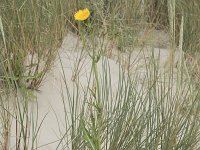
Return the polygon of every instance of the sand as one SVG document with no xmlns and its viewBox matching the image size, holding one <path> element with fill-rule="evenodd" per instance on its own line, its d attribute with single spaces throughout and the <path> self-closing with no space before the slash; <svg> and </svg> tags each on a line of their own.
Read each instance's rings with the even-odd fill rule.
<svg viewBox="0 0 200 150">
<path fill-rule="evenodd" d="M 63 79 L 65 77 L 68 88 L 71 94 L 77 82 L 79 82 L 80 90 L 78 94 L 80 98 L 79 107 L 81 107 L 81 98 L 83 95 L 83 91 L 84 87 L 87 87 L 88 80 L 90 76 L 91 71 L 92 61 L 90 57 L 86 53 L 82 54 L 80 52 L 83 46 L 77 36 L 70 33 L 65 37 L 62 47 L 59 51 L 59 55 L 56 60 L 53 66 L 51 71 L 46 75 L 45 79 L 42 83 L 42 85 L 39 89 L 40 93 L 39 91 L 36 95 L 38 100 L 29 102 L 29 108 L 33 107 L 35 118 L 36 116 L 36 106 L 38 106 L 38 125 L 43 120 L 42 125 L 38 134 L 38 144 L 39 150 L 55 150 L 59 142 L 59 140 L 66 132 L 65 119 L 64 104 L 66 104 L 66 110 L 69 115 L 69 109 L 67 92 L 65 83 Z M 124 53 L 120 55 L 120 61 L 118 58 L 117 53 L 117 49 L 113 47 L 112 53 L 115 53 L 115 57 L 111 57 L 103 56 L 98 63 L 98 68 L 99 76 L 101 76 L 102 70 L 102 63 L 106 59 L 110 67 L 110 75 L 112 80 L 112 84 L 113 90 L 117 87 L 119 76 L 119 67 L 129 67 L 131 74 L 136 74 L 142 78 L 146 71 L 146 63 L 150 58 L 153 51 L 157 60 L 159 61 L 159 68 L 164 69 L 168 61 L 169 55 L 169 50 L 156 48 L 147 47 L 144 52 L 138 48 L 133 51 L 129 61 L 131 65 L 127 65 L 128 55 Z M 15 144 L 15 132 L 11 133 L 12 139 L 11 137 L 12 148 Z M 12 126 L 14 132 L 15 125 L 14 120 Z M 177 52 L 176 56 L 176 60 L 178 60 L 179 56 Z M 68 146 L 66 149 L 70 149 Z"/>
</svg>

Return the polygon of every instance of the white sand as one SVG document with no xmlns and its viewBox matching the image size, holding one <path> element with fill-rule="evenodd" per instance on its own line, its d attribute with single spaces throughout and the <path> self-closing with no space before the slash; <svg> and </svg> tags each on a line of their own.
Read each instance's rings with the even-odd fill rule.
<svg viewBox="0 0 200 150">
<path fill-rule="evenodd" d="M 66 78 L 68 88 L 69 86 L 69 91 L 72 92 L 75 82 L 72 80 L 79 80 L 82 87 L 87 87 L 87 81 L 89 78 L 92 63 L 91 58 L 87 56 L 87 54 L 82 57 L 80 62 L 78 66 L 78 61 L 80 57 L 80 50 L 82 46 L 77 37 L 72 34 L 68 34 L 64 41 L 62 48 L 60 51 L 61 61 L 57 59 L 52 69 L 47 75 L 39 90 L 42 91 L 37 94 L 38 110 L 39 115 L 38 119 L 40 123 L 45 116 L 45 118 L 39 133 L 38 143 L 38 147 L 43 146 L 38 149 L 45 150 L 55 150 L 58 144 L 58 140 L 65 134 L 65 115 L 62 94 L 65 99 L 65 103 L 67 104 L 67 94 L 65 86 L 63 79 L 62 67 L 60 62 L 62 62 L 65 76 Z M 152 50 L 148 48 L 145 53 L 140 51 L 139 49 L 133 51 L 131 58 L 131 72 L 137 74 L 142 75 L 146 70 L 144 57 L 147 61 L 150 57 Z M 119 64 L 115 58 L 111 59 L 107 59 L 110 66 L 111 75 L 112 83 L 112 88 L 117 86 L 119 71 Z M 169 51 L 165 49 L 154 49 L 155 54 L 157 58 L 160 62 L 160 68 L 164 68 L 169 56 Z M 128 58 L 126 54 L 121 55 L 124 62 L 124 66 L 128 65 L 126 62 Z M 101 65 L 102 61 L 102 58 L 98 64 L 98 70 L 101 75 L 102 69 Z M 36 102 L 30 102 L 30 105 L 35 105 L 36 108 Z M 11 143 L 14 143 L 15 137 L 11 138 Z M 81 100 L 82 91 L 80 91 L 79 95 Z M 65 109 L 69 112 L 69 106 Z M 114 48 L 113 52 L 117 50 Z M 12 135 L 15 136 L 14 132 Z M 45 145 L 49 143 L 52 144 Z M 178 57 L 178 53 L 176 56 Z"/>
</svg>

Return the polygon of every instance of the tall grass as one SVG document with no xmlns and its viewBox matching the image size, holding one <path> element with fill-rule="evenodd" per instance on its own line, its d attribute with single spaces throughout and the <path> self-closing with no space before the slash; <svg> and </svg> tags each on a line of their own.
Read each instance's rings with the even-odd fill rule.
<svg viewBox="0 0 200 150">
<path fill-rule="evenodd" d="M 78 82 L 73 85 L 76 87 L 71 93 L 66 81 L 66 91 L 68 94 L 68 100 L 63 99 L 65 105 L 71 106 L 70 109 L 70 115 L 66 114 L 67 118 L 67 123 L 69 128 L 63 138 L 58 148 L 63 148 L 68 147 L 71 149 L 91 149 L 95 150 L 106 149 L 165 149 L 199 149 L 199 135 L 200 131 L 199 124 L 199 89 L 194 86 L 189 70 L 190 67 L 186 66 L 183 55 L 182 56 L 184 33 L 184 20 L 180 23 L 180 27 L 177 29 L 176 21 L 176 4 L 174 0 L 168 2 L 169 24 L 168 26 L 170 34 L 170 48 L 171 52 L 170 57 L 170 72 L 160 72 L 158 66 L 160 62 L 155 59 L 153 50 L 149 61 L 146 65 L 147 72 L 145 74 L 143 79 L 137 76 L 127 75 L 122 68 L 119 74 L 118 88 L 113 94 L 112 79 L 109 73 L 111 69 L 107 61 L 102 58 L 102 75 L 97 77 L 96 70 L 98 68 L 92 67 L 91 75 L 94 79 L 89 80 L 88 86 L 84 89 L 84 96 L 81 100 L 79 96 L 81 89 Z M 174 53 L 177 48 L 176 43 L 177 30 L 178 30 L 180 57 L 180 64 L 177 68 L 177 70 L 173 68 L 173 57 Z M 127 37 L 119 36 L 125 41 Z M 95 65 L 101 62 L 95 62 Z M 66 106 L 64 108 L 67 113 Z"/>
<path fill-rule="evenodd" d="M 23 0 L 17 1 L 8 0 L 4 0 L 0 2 L 1 7 L 0 11 L 1 15 L 2 25 L 4 29 L 4 44 L 2 39 L 0 43 L 1 47 L 1 54 L 2 64 L 8 72 L 9 68 L 12 70 L 14 77 L 10 77 L 11 80 L 15 80 L 20 85 L 32 89 L 37 89 L 41 82 L 44 77 L 45 73 L 49 70 L 53 62 L 57 50 L 60 46 L 64 35 L 65 27 L 65 22 L 64 9 L 63 7 L 66 2 L 64 0 L 54 1 L 27 1 Z"/>
<path fill-rule="evenodd" d="M 73 83 L 73 87 L 69 87 L 63 67 L 63 72 L 65 88 L 62 92 L 68 96 L 63 98 L 63 110 L 65 113 L 65 118 L 64 122 L 65 130 L 57 145 L 57 149 L 70 149 L 74 150 L 85 149 L 99 150 L 104 149 L 116 150 L 149 149 L 199 149 L 200 133 L 200 115 L 199 87 L 195 85 L 192 74 L 197 70 L 195 65 L 189 59 L 185 60 L 184 53 L 197 54 L 199 47 L 199 21 L 198 17 L 200 3 L 198 1 L 162 0 L 129 0 L 125 1 L 91 0 L 83 1 L 65 0 L 20 0 L 16 1 L 10 0 L 1 0 L 0 5 L 0 84 L 1 90 L 0 89 L 1 148 L 6 150 L 11 148 L 10 142 L 12 121 L 15 121 L 15 145 L 14 149 L 38 149 L 37 139 L 40 128 L 44 120 L 38 122 L 38 112 L 32 109 L 36 104 L 29 106 L 29 100 L 34 98 L 28 89 L 38 89 L 46 74 L 51 68 L 57 55 L 57 50 L 61 46 L 66 28 L 66 23 L 68 29 L 74 31 L 79 36 L 83 44 L 82 54 L 85 50 L 90 57 L 92 63 L 89 78 L 85 87 L 80 84 L 79 76 Z M 135 47 L 140 45 L 139 40 L 139 34 L 145 30 L 165 30 L 170 36 L 170 47 L 171 53 L 169 61 L 170 72 L 166 71 L 162 72 L 159 67 L 159 62 L 154 55 L 154 50 L 152 47 L 152 54 L 146 61 L 145 74 L 137 74 L 137 70 L 133 74 L 119 63 L 119 68 L 117 88 L 113 87 L 113 80 L 111 75 L 112 69 L 103 53 L 109 50 L 103 45 L 106 40 L 116 46 L 119 51 L 126 52 L 131 55 Z M 76 10 L 87 7 L 91 10 L 91 16 L 86 23 L 90 23 L 90 28 L 83 30 L 86 26 L 82 25 L 74 20 L 73 15 Z M 173 56 L 178 45 L 181 53 L 179 65 L 174 69 Z M 100 42 L 100 48 L 96 45 Z M 147 46 L 145 42 L 143 46 Z"/>
<path fill-rule="evenodd" d="M 96 24 L 101 26 L 101 28 L 105 28 L 109 31 L 111 31 L 107 33 L 116 40 L 119 35 L 119 39 L 122 34 L 127 35 L 134 31 L 137 32 L 139 27 L 139 29 L 147 27 L 165 30 L 169 32 L 169 20 L 170 14 L 168 10 L 169 5 L 167 0 L 143 0 L 145 1 L 139 0 L 129 0 L 125 2 L 117 1 L 112 1 L 102 0 L 98 1 L 94 0 L 84 1 L 86 2 L 78 1 L 75 3 L 70 0 L 68 0 L 68 4 L 67 8 L 69 16 L 69 21 L 74 24 L 75 24 L 72 17 L 74 11 L 80 8 L 90 7 L 92 14 L 92 19 L 99 22 Z M 199 47 L 199 27 L 198 29 L 199 23 L 198 14 L 200 13 L 199 4 L 198 0 L 190 1 L 185 0 L 181 1 L 182 0 L 176 0 L 175 3 L 176 10 L 175 14 L 176 20 L 176 26 L 175 30 L 176 32 L 176 42 L 178 45 L 180 27 L 181 17 L 184 16 L 184 45 L 183 47 L 184 51 L 190 52 L 194 53 L 194 52 L 198 51 Z M 123 43 L 133 38 L 134 34 L 130 34 L 133 35 L 128 37 Z M 138 44 L 133 42 L 134 40 L 132 39 L 131 43 Z M 116 44 L 120 44 L 117 41 Z M 190 44 L 194 42 L 196 44 Z"/>
<path fill-rule="evenodd" d="M 197 89 L 195 89 L 190 77 L 186 77 L 182 72 L 183 70 L 179 70 L 172 75 L 167 73 L 161 74 L 157 65 L 159 62 L 152 56 L 150 61 L 147 65 L 148 70 L 145 74 L 143 79 L 137 75 L 129 77 L 121 68 L 119 73 L 117 90 L 112 85 L 113 80 L 109 73 L 111 69 L 107 60 L 103 58 L 99 63 L 103 70 L 98 79 L 98 85 L 96 80 L 89 80 L 88 86 L 82 89 L 78 81 L 74 83 L 75 89 L 70 93 L 70 88 L 66 83 L 66 91 L 62 91 L 68 93 L 68 98 L 63 100 L 65 105 L 70 106 L 70 115 L 66 113 L 68 127 L 58 148 L 61 149 L 65 147 L 69 147 L 69 149 L 91 149 L 95 150 L 106 149 L 119 149 L 124 150 L 131 149 L 199 149 L 199 132 L 200 134 L 199 121 L 199 94 Z M 84 96 L 80 97 L 81 91 L 84 91 Z M 91 73 L 95 76 L 94 69 Z M 187 72 L 187 67 L 183 69 Z"/>
<path fill-rule="evenodd" d="M 65 11 L 65 7 L 66 1 L 62 0 L 55 1 L 53 0 L 48 1 L 32 0 L 29 1 L 25 0 L 14 1 L 10 0 L 2 0 L 0 3 L 0 84 L 1 92 L 0 90 L 1 133 L 0 141 L 1 141 L 0 149 L 4 150 L 13 149 L 33 149 L 37 147 L 37 135 L 40 127 L 40 123 L 38 124 L 37 116 L 34 110 L 29 105 L 29 100 L 34 98 L 29 89 L 38 89 L 46 74 L 49 70 L 54 61 L 58 49 L 61 45 L 66 30 Z"/>
<path fill-rule="evenodd" d="M 74 12 L 78 9 L 87 7 L 91 10 L 92 14 L 90 20 L 96 28 L 96 32 L 99 32 L 103 34 L 117 46 L 119 50 L 124 51 L 128 50 L 133 46 L 135 47 L 142 44 L 147 45 L 149 38 L 153 38 L 152 36 L 148 36 L 154 29 L 159 30 L 163 30 L 169 35 L 171 34 L 170 19 L 172 15 L 169 8 L 170 8 L 169 1 L 163 0 L 150 0 L 146 1 L 140 0 L 135 0 L 123 2 L 119 1 L 112 1 L 102 0 L 98 1 L 94 0 L 83 1 L 76 1 L 76 3 L 72 3 L 72 1 L 68 0 L 68 4 L 67 8 L 68 12 L 68 21 L 71 27 L 75 30 L 79 30 L 78 27 L 77 22 L 74 21 L 73 16 Z M 194 63 L 199 57 L 199 51 L 198 53 L 199 45 L 199 20 L 197 17 L 200 12 L 199 6 L 199 2 L 197 0 L 191 1 L 183 0 L 185 1 L 175 0 L 174 3 L 174 29 L 174 35 L 173 35 L 175 39 L 169 42 L 175 41 L 176 47 L 179 45 L 181 22 L 182 17 L 184 18 L 183 35 L 183 50 L 189 58 L 194 59 Z M 140 33 L 145 31 L 144 36 L 140 37 Z M 169 43 L 165 43 L 165 48 L 168 48 Z M 198 74 L 197 78 L 199 78 L 199 71 L 194 74 Z"/>
</svg>

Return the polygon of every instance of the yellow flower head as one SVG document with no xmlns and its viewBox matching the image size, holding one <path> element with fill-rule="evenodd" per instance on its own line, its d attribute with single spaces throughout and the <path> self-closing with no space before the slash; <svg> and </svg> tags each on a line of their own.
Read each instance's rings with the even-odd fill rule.
<svg viewBox="0 0 200 150">
<path fill-rule="evenodd" d="M 77 11 L 74 16 L 75 20 L 79 21 L 83 21 L 87 19 L 90 15 L 90 11 L 86 8 L 85 9 Z"/>
</svg>

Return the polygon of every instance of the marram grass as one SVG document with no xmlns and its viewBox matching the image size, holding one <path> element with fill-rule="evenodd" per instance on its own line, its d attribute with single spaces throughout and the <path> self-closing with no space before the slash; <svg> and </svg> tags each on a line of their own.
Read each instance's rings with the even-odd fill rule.
<svg viewBox="0 0 200 150">
<path fill-rule="evenodd" d="M 102 63 L 103 72 L 99 79 L 98 84 L 87 84 L 90 85 L 94 85 L 95 88 L 89 86 L 83 89 L 77 83 L 73 83 L 77 88 L 69 94 L 68 98 L 63 100 L 67 106 L 68 103 L 75 104 L 71 110 L 71 116 L 69 115 L 67 120 L 69 120 L 69 133 L 67 132 L 63 138 L 58 148 L 67 147 L 75 150 L 80 149 L 99 150 L 101 149 L 110 150 L 121 149 L 119 150 L 152 149 L 198 149 L 199 147 L 200 130 L 199 126 L 200 122 L 199 117 L 200 113 L 199 105 L 200 107 L 199 95 L 198 91 L 193 85 L 189 78 L 186 79 L 181 72 L 174 72 L 173 76 L 166 73 L 162 79 L 158 78 L 158 69 L 156 65 L 148 64 L 149 71 L 146 74 L 144 80 L 138 79 L 138 76 L 128 77 L 122 69 L 119 74 L 118 88 L 114 90 L 112 87 L 112 78 L 109 72 L 111 69 L 107 60 L 103 58 Z M 77 95 L 81 90 L 85 91 L 83 100 Z M 78 108 L 77 101 L 82 107 L 82 109 Z M 90 80 L 90 82 L 96 82 L 96 80 Z M 72 96 L 79 99 L 71 99 Z M 69 91 L 67 86 L 66 84 L 66 91 Z M 152 56 L 152 61 L 157 61 L 153 58 Z M 67 138 L 69 142 L 65 143 Z M 176 75 L 176 79 L 172 78 Z"/>
<path fill-rule="evenodd" d="M 21 0 L 17 1 L 7 0 L 3 0 L 0 2 L 1 26 L 1 32 L 3 37 L 3 41 L 0 41 L 1 50 L 0 55 L 1 59 L 1 63 L 4 67 L 6 72 L 11 75 L 7 76 L 12 80 L 15 80 L 20 86 L 25 87 L 31 89 L 36 89 L 38 88 L 46 73 L 50 68 L 55 58 L 58 49 L 61 45 L 63 37 L 65 30 L 65 21 L 64 10 L 63 6 L 66 2 L 64 0 L 52 1 L 36 1 L 32 0 L 28 1 Z"/>
<path fill-rule="evenodd" d="M 9 137 L 10 123 L 13 118 L 17 122 L 16 131 L 16 147 L 13 149 L 37 149 L 37 143 L 38 133 L 43 122 L 39 122 L 34 116 L 33 112 L 28 106 L 28 100 L 32 99 L 33 95 L 27 89 L 37 89 L 40 85 L 54 61 L 57 51 L 61 44 L 63 39 L 65 28 L 79 30 L 77 23 L 74 19 L 74 14 L 78 9 L 87 8 L 91 11 L 89 19 L 92 26 L 90 32 L 90 39 L 94 39 L 95 35 L 104 35 L 114 43 L 121 51 L 126 52 L 127 48 L 131 51 L 138 43 L 137 37 L 141 30 L 150 28 L 163 29 L 172 34 L 171 47 L 174 51 L 177 46 L 182 50 L 189 52 L 198 56 L 199 42 L 199 21 L 198 17 L 200 2 L 183 0 L 185 1 L 171 0 L 167 5 L 165 0 L 140 1 L 136 0 L 118 1 L 98 0 L 87 1 L 61 0 L 57 1 L 21 0 L 16 1 L 10 0 L 1 0 L 0 5 L 0 99 L 1 138 L 1 149 L 12 149 L 9 146 Z M 66 128 L 66 132 L 63 136 L 59 138 L 59 143 L 56 149 L 89 150 L 126 150 L 149 149 L 159 149 L 163 150 L 180 149 L 184 150 L 199 149 L 200 134 L 200 116 L 199 91 L 198 86 L 194 86 L 194 81 L 191 75 L 196 70 L 192 63 L 187 63 L 183 60 L 178 71 L 164 74 L 162 81 L 158 77 L 158 73 L 157 63 L 153 56 L 151 63 L 146 66 L 147 70 L 146 77 L 144 81 L 139 80 L 137 76 L 129 76 L 124 72 L 124 68 L 120 68 L 118 87 L 115 92 L 111 85 L 112 79 L 110 72 L 112 71 L 106 59 L 103 59 L 102 64 L 103 71 L 101 76 L 97 74 L 97 63 L 95 50 L 90 55 L 93 63 L 91 75 L 95 80 L 88 80 L 88 86 L 83 89 L 78 81 L 74 82 L 73 92 L 69 90 L 68 84 L 65 79 L 67 98 L 63 98 L 63 105 L 70 105 L 70 117 L 65 107 L 63 108 L 66 113 L 65 124 Z M 86 42 L 84 46 L 89 47 L 93 50 L 96 46 L 95 39 L 88 46 Z M 81 37 L 84 42 L 88 40 L 88 34 Z M 81 90 L 85 93 L 81 100 L 79 93 Z M 98 59 L 102 57 L 103 53 L 97 53 Z M 76 107 L 80 101 L 82 107 Z M 20 97 L 16 97 L 19 93 Z M 88 18 L 84 17 L 81 20 Z"/>
</svg>

